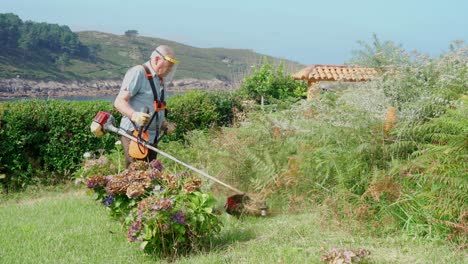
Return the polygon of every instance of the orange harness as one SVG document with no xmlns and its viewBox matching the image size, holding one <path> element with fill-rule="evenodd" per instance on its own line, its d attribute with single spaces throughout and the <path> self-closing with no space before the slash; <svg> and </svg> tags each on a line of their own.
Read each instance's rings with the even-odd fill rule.
<svg viewBox="0 0 468 264">
<path fill-rule="evenodd" d="M 143 145 L 141 141 L 148 142 L 149 136 L 148 129 L 154 118 L 156 118 L 156 125 L 158 122 L 159 116 L 159 112 L 166 109 L 165 93 L 164 82 L 162 78 L 158 76 L 160 84 L 162 88 L 161 93 L 161 97 L 159 100 L 154 82 L 153 77 L 150 70 L 146 65 L 142 65 L 145 71 L 146 78 L 149 82 L 152 89 L 153 95 L 153 101 L 154 111 L 148 124 L 146 127 L 141 127 L 137 130 L 135 124 L 135 129 L 133 132 L 133 136 L 137 138 L 140 142 L 130 141 L 129 148 L 129 155 L 134 158 L 138 159 L 142 159 L 146 158 L 149 152 L 148 148 Z M 155 141 L 156 147 L 159 140 L 159 129 L 160 128 L 156 127 L 156 134 Z"/>
</svg>

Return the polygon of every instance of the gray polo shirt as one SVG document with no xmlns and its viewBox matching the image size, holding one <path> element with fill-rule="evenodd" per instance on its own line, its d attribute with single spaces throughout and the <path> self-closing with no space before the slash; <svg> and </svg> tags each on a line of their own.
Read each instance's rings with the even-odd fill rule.
<svg viewBox="0 0 468 264">
<path fill-rule="evenodd" d="M 120 89 L 129 91 L 131 96 L 129 103 L 132 108 L 136 111 L 143 111 L 145 105 L 150 109 L 150 115 L 154 114 L 153 93 L 149 82 L 146 78 L 145 70 L 140 64 L 129 69 L 126 73 Z M 165 110 L 159 112 L 158 124 L 156 124 L 156 116 L 154 117 L 152 122 L 148 129 L 149 133 L 149 141 L 153 143 L 156 135 L 156 125 L 160 130 L 164 115 Z M 150 70 L 154 78 L 155 87 L 158 94 L 158 98 L 161 99 L 161 93 L 162 89 L 158 77 L 151 66 L 149 60 L 145 64 Z M 128 117 L 123 117 L 120 124 L 121 128 L 128 131 L 135 130 L 134 126 Z M 167 96 L 167 91 L 164 92 Z"/>
</svg>

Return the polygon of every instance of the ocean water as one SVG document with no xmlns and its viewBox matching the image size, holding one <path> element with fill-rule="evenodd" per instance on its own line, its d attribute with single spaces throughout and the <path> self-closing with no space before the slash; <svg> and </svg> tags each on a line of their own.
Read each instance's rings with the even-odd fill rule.
<svg viewBox="0 0 468 264">
<path fill-rule="evenodd" d="M 34 99 L 49 100 L 58 100 L 77 101 L 83 101 L 98 100 L 102 100 L 112 102 L 114 101 L 116 96 L 74 96 L 54 97 L 18 97 L 12 96 L 14 97 L 0 97 L 0 102 L 12 101 L 21 100 L 29 100 Z"/>
<path fill-rule="evenodd" d="M 98 100 L 102 100 L 112 102 L 114 102 L 115 98 L 116 98 L 117 94 L 114 96 L 73 96 L 53 97 L 14 97 L 16 96 L 8 97 L 0 97 L 0 102 L 5 101 L 23 100 L 36 99 L 42 99 L 46 100 L 51 99 L 65 100 L 72 101 L 83 101 Z M 166 99 L 176 93 L 172 92 L 166 91 Z"/>
</svg>

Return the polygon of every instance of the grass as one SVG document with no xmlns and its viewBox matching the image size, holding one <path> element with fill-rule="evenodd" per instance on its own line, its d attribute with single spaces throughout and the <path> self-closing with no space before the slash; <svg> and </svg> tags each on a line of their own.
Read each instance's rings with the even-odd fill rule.
<svg viewBox="0 0 468 264">
<path fill-rule="evenodd" d="M 127 243 L 125 232 L 117 221 L 111 219 L 104 207 L 97 203 L 82 189 L 68 186 L 49 189 L 35 188 L 19 195 L 9 195 L 0 199 L 0 263 L 9 263 L 143 263 L 166 262 L 144 254 L 138 250 L 138 245 Z M 353 228 L 339 225 L 335 222 L 327 219 L 322 208 L 293 215 L 285 214 L 263 218 L 253 218 L 237 219 L 223 214 L 224 226 L 220 235 L 213 243 L 211 250 L 179 258 L 175 263 L 320 263 L 320 257 L 334 247 L 346 249 L 364 248 L 372 251 L 367 263 L 465 263 L 468 259 L 467 253 L 442 241 L 413 238 L 398 233 L 385 237 L 378 237 L 368 234 L 356 233 Z"/>
<path fill-rule="evenodd" d="M 22 199 L 4 203 L 0 209 L 0 216 L 2 220 L 0 227 L 1 236 L 0 241 L 0 262 L 5 263 L 62 263 L 66 261 L 70 263 L 117 263 L 144 262 L 144 256 L 137 250 L 137 246 L 126 242 L 125 236 L 118 223 L 109 219 L 107 212 L 94 203 L 81 189 L 63 193 L 56 192 L 46 193 L 41 197 L 35 197 L 31 199 Z"/>
</svg>

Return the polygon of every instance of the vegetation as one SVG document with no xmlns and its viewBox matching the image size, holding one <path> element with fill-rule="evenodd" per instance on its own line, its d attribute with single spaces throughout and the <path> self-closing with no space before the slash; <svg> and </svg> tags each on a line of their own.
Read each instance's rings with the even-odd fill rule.
<svg viewBox="0 0 468 264">
<path fill-rule="evenodd" d="M 385 67 L 392 66 L 403 66 L 409 62 L 410 58 L 405 52 L 405 50 L 400 46 L 391 41 L 386 41 L 382 42 L 375 33 L 373 36 L 373 42 L 370 44 L 363 41 L 357 41 L 361 45 L 361 49 L 353 51 L 354 58 L 349 61 L 349 64 L 354 65 L 358 65 L 377 68 L 381 69 Z"/>
<path fill-rule="evenodd" d="M 380 234 L 388 234 L 397 230 L 404 230 L 409 234 L 434 238 L 447 238 L 457 243 L 467 243 L 467 197 L 468 178 L 466 174 L 467 137 L 466 122 L 467 54 L 467 46 L 455 45 L 452 51 L 434 60 L 419 56 L 398 68 L 387 71 L 380 79 L 359 85 L 339 93 L 331 92 L 323 93 L 319 100 L 308 102 L 300 101 L 282 112 L 271 106 L 263 112 L 252 112 L 239 128 L 227 128 L 209 133 L 192 132 L 187 138 L 187 144 L 170 143 L 166 148 L 176 155 L 237 186 L 241 189 L 264 197 L 272 207 L 294 212 L 303 209 L 308 204 L 322 204 L 333 210 L 340 221 L 352 219 L 361 221 L 363 226 Z M 389 132 L 384 131 L 384 117 L 389 106 L 396 107 L 399 120 Z"/>
<path fill-rule="evenodd" d="M 16 189 L 21 188 L 28 184 L 50 184 L 70 179 L 69 173 L 79 168 L 85 152 L 96 152 L 102 148 L 102 151 L 112 149 L 116 140 L 116 135 L 107 135 L 101 139 L 95 138 L 89 131 L 89 125 L 98 111 L 106 111 L 111 112 L 117 117 L 116 112 L 108 102 L 99 101 L 83 102 L 69 102 L 61 100 L 22 100 L 2 103 L 0 105 L 3 110 L 0 114 L 0 147 L 2 151 L 0 158 L 1 173 L 5 175 L 1 182 L 2 186 L 8 189 Z"/>
<path fill-rule="evenodd" d="M 95 198 L 109 208 L 113 216 L 124 221 L 124 225 L 127 230 L 127 241 L 140 243 L 140 249 L 159 256 L 168 257 L 175 257 L 202 249 L 210 239 L 220 231 L 221 224 L 213 208 L 216 201 L 210 194 L 201 191 L 201 179 L 191 176 L 187 173 L 176 175 L 171 175 L 163 171 L 164 167 L 159 160 L 153 160 L 150 164 L 143 162 L 132 163 L 129 168 L 118 174 L 104 176 L 100 174 L 89 177 L 86 181 L 87 187 L 95 191 Z"/>
<path fill-rule="evenodd" d="M 193 91 L 182 94 L 176 94 L 168 99 L 168 106 L 169 112 L 168 117 L 169 121 L 175 122 L 177 125 L 176 131 L 169 138 L 173 140 L 176 139 L 182 139 L 186 133 L 195 129 L 208 129 L 213 127 L 228 126 L 234 123 L 236 117 L 236 113 L 242 112 L 243 108 L 239 98 L 236 93 L 208 92 L 196 91 Z"/>
<path fill-rule="evenodd" d="M 24 56 L 34 53 L 40 53 L 45 52 L 50 55 L 49 59 L 54 59 L 54 57 L 63 54 L 85 58 L 90 56 L 89 51 L 80 41 L 77 35 L 70 30 L 68 26 L 60 26 L 55 24 L 37 23 L 30 21 L 23 22 L 19 17 L 10 13 L 8 14 L 0 14 L 0 25 L 2 29 L 0 32 L 0 44 L 2 47 L 1 53 L 7 54 L 11 50 L 20 50 Z"/>
<path fill-rule="evenodd" d="M 322 263 L 319 259 L 333 248 L 350 249 L 364 248 L 372 252 L 366 263 L 466 263 L 466 251 L 434 240 L 410 237 L 401 232 L 396 232 L 383 237 L 356 231 L 352 225 L 341 225 L 331 220 L 327 214 L 323 214 L 323 208 L 314 208 L 295 214 L 285 214 L 264 218 L 247 218 L 240 220 L 224 214 L 221 218 L 224 225 L 219 235 L 211 240 L 211 250 L 201 251 L 175 259 L 170 263 L 236 263 L 240 262 L 251 263 Z M 138 250 L 138 244 L 128 242 L 119 222 L 109 220 L 108 212 L 80 188 L 57 186 L 53 188 L 33 188 L 15 196 L 9 196 L 8 200 L 0 200 L 0 233 L 0 257 L 3 263 L 56 263 L 65 260 L 69 263 L 169 263 L 169 261 Z"/>
<path fill-rule="evenodd" d="M 1 186 L 9 190 L 13 190 L 22 188 L 29 184 L 62 182 L 70 179 L 70 174 L 81 173 L 80 168 L 84 153 L 91 152 L 93 156 L 106 152 L 110 156 L 110 160 L 115 160 L 117 150 L 114 144 L 119 136 L 115 134 L 107 134 L 102 138 L 95 138 L 89 131 L 89 125 L 99 110 L 109 112 L 117 118 L 116 124 L 119 124 L 120 115 L 109 102 L 102 101 L 72 102 L 61 100 L 20 100 L 0 103 L 0 147 L 3 151 L 0 155 L 0 174 L 5 175 L 0 181 Z M 168 99 L 169 115 L 169 120 L 175 122 L 177 126 L 175 133 L 163 140 L 181 140 L 187 132 L 195 129 L 206 130 L 215 126 L 229 125 L 235 120 L 236 114 L 242 113 L 242 107 L 239 100 L 234 94 L 199 92 L 190 92 L 177 95 Z M 113 162 L 115 170 L 119 166 L 118 162 Z M 101 168 L 96 168 L 96 172 L 102 172 Z"/>
<path fill-rule="evenodd" d="M 139 36 L 135 30 L 128 30 L 121 36 L 99 32 L 80 32 L 74 33 L 66 26 L 61 26 L 43 23 L 24 22 L 17 16 L 13 14 L 0 14 L 0 45 L 7 48 L 0 50 L 0 78 L 13 78 L 19 76 L 23 78 L 41 80 L 70 80 L 121 79 L 130 67 L 147 61 L 155 47 L 159 45 L 168 45 L 172 47 L 181 63 L 178 68 L 175 78 L 216 79 L 227 81 L 240 82 L 245 75 L 250 72 L 252 66 L 260 63 L 263 56 L 250 50 L 241 50 L 217 48 L 197 48 L 164 39 Z M 302 66 L 293 62 L 269 57 L 276 65 L 281 61 L 286 63 L 290 72 Z"/>
<path fill-rule="evenodd" d="M 244 82 L 242 84 L 242 90 L 251 98 L 260 103 L 263 100 L 269 101 L 282 100 L 286 100 L 291 98 L 302 99 L 306 97 L 306 84 L 303 82 L 298 82 L 284 72 L 284 65 L 280 64 L 276 69 L 266 59 L 258 70 L 255 68 L 253 73 L 245 78 Z"/>
<path fill-rule="evenodd" d="M 357 59 L 367 66 L 378 62 L 382 75 L 373 81 L 356 85 L 347 90 L 323 92 L 318 99 L 311 101 L 298 100 L 297 96 L 302 84 L 291 86 L 281 72 L 266 64 L 247 78 L 239 93 L 242 99 L 258 100 L 259 96 L 265 96 L 269 104 L 260 111 L 258 106 L 248 107 L 248 101 L 242 101 L 244 116 L 238 119 L 231 109 L 239 103 L 227 94 L 214 96 L 202 93 L 191 93 L 183 97 L 173 97 L 174 119 L 183 122 L 178 133 L 184 140 L 163 141 L 160 147 L 176 157 L 261 199 L 266 199 L 269 208 L 294 215 L 284 215 L 269 219 L 272 224 L 265 224 L 265 219 L 246 219 L 244 223 L 225 216 L 226 228 L 211 239 L 212 247 L 210 252 L 178 259 L 182 262 L 213 261 L 236 261 L 240 259 L 250 262 L 274 261 L 305 262 L 327 252 L 318 247 L 331 248 L 333 244 L 362 246 L 372 252 L 370 263 L 418 262 L 466 262 L 468 219 L 466 159 L 468 154 L 467 127 L 468 47 L 460 42 L 454 43 L 449 52 L 437 58 L 428 58 L 418 54 L 411 56 L 399 49 L 376 40 L 372 45 L 366 44 Z M 46 112 L 43 107 L 25 108 L 26 112 L 13 114 L 9 105 L 0 105 L 0 113 L 10 121 L 1 123 L 0 128 L 15 127 L 15 121 L 23 127 L 42 119 L 32 119 L 37 111 Z M 86 179 L 98 172 L 101 181 L 107 170 L 116 170 L 116 165 L 77 170 L 79 177 Z M 37 134 L 21 135 L 19 142 L 12 134 L 1 147 L 16 144 L 24 150 L 29 149 L 18 143 L 31 138 L 41 138 L 40 129 Z M 168 170 L 176 174 L 186 170 L 172 161 L 161 158 Z M 121 165 L 121 153 L 119 149 L 104 156 Z M 208 183 L 204 186 L 220 196 L 224 192 L 216 185 Z M 103 203 L 108 194 L 101 189 L 100 199 Z M 110 207 L 111 212 L 123 211 L 121 206 Z M 444 248 L 436 254 L 432 249 L 440 245 Z M 216 127 L 227 124 L 231 119 L 236 123 L 232 126 Z M 387 51 L 384 58 L 380 57 L 382 48 Z M 390 243 L 389 247 L 382 248 L 380 243 Z M 394 255 L 410 257 L 396 260 Z M 154 223 L 148 222 L 148 228 L 155 228 Z M 331 249 L 330 254 L 343 251 Z M 320 231 L 309 226 L 321 226 Z M 399 247 L 404 247 L 400 252 L 393 251 Z M 223 116 L 216 114 L 223 108 Z M 12 156 L 21 162 L 21 156 Z"/>
<path fill-rule="evenodd" d="M 135 37 L 139 35 L 137 34 L 139 34 L 137 30 L 128 30 L 126 31 L 125 31 L 124 35 L 128 37 Z"/>
</svg>

